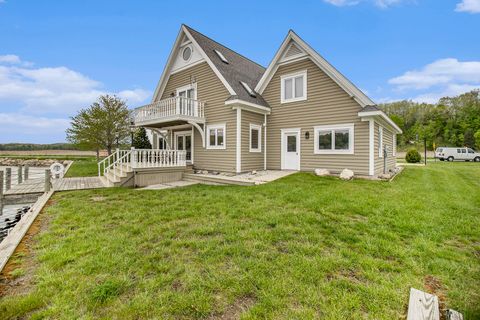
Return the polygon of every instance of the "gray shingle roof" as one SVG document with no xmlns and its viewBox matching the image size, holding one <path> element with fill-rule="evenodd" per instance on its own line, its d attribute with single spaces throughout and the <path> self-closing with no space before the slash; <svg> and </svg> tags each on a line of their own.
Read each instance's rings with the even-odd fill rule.
<svg viewBox="0 0 480 320">
<path fill-rule="evenodd" d="M 264 106 L 268 106 L 267 102 L 256 92 L 256 97 L 252 97 L 241 84 L 240 81 L 247 83 L 252 89 L 256 86 L 266 69 L 262 66 L 211 39 L 195 30 L 185 25 L 185 27 L 202 49 L 236 93 L 236 96 L 232 96 L 226 100 L 240 99 L 249 102 Z M 229 63 L 227 64 L 223 62 L 214 50 L 217 50 L 222 53 Z"/>
</svg>

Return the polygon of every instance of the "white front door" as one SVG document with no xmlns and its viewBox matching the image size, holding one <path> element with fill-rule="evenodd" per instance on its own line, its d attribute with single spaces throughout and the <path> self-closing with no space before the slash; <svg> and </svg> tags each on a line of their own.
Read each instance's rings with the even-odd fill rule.
<svg viewBox="0 0 480 320">
<path fill-rule="evenodd" d="M 296 130 L 282 130 L 282 170 L 300 170 L 300 130 L 294 129 Z"/>
<path fill-rule="evenodd" d="M 188 131 L 189 132 L 175 132 L 175 149 L 178 150 L 185 150 L 186 152 L 186 158 L 187 162 L 192 163 L 193 163 L 192 144 L 193 146 L 192 137 L 192 132 Z"/>
</svg>

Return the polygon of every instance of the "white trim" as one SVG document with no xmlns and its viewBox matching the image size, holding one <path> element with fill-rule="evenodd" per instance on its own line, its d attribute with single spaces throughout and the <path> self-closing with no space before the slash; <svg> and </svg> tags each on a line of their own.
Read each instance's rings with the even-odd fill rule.
<svg viewBox="0 0 480 320">
<path fill-rule="evenodd" d="M 194 95 L 193 99 L 196 100 L 197 100 L 197 82 L 195 82 L 178 88 L 176 88 L 176 96 L 179 96 L 179 92 L 183 92 L 192 89 L 194 90 Z"/>
<path fill-rule="evenodd" d="M 188 162 L 191 162 L 193 165 L 194 144 L 193 127 L 192 125 L 191 130 L 185 131 L 175 131 L 174 134 L 174 141 L 173 146 L 174 144 L 174 149 L 178 150 L 177 139 L 178 136 L 188 136 L 188 134 L 191 138 L 191 160 Z M 184 148 L 186 144 L 186 140 L 184 137 Z"/>
<path fill-rule="evenodd" d="M 378 138 L 378 154 L 379 158 L 383 158 L 383 128 L 379 123 Z"/>
<path fill-rule="evenodd" d="M 346 124 L 329 125 L 315 126 L 314 129 L 314 154 L 339 154 L 337 155 L 344 154 L 354 154 L 355 135 L 354 132 L 354 123 L 350 123 Z M 335 130 L 349 130 L 349 148 L 345 150 L 339 150 L 335 149 Z M 323 150 L 318 148 L 318 131 L 326 132 L 330 131 L 332 136 L 331 135 L 332 143 L 332 149 L 327 149 Z"/>
<path fill-rule="evenodd" d="M 267 114 L 264 114 L 264 125 L 263 123 L 264 129 L 264 170 L 267 170 Z"/>
<path fill-rule="evenodd" d="M 195 66 L 204 62 L 206 61 L 203 59 L 201 59 L 197 61 L 182 67 L 178 68 L 173 71 L 170 72 L 170 76 L 171 75 L 178 73 L 187 69 L 191 67 Z"/>
<path fill-rule="evenodd" d="M 257 153 L 262 151 L 262 126 L 257 124 L 250 123 L 249 130 L 249 152 L 255 152 Z M 252 130 L 257 130 L 258 132 L 258 148 L 252 148 Z"/>
<path fill-rule="evenodd" d="M 280 86 L 281 84 L 281 103 L 287 103 L 307 100 L 307 70 L 303 70 L 297 72 L 283 75 L 279 78 L 281 78 Z M 303 95 L 299 97 L 295 97 L 295 78 L 299 77 L 303 75 Z M 288 80 L 291 79 L 292 81 L 292 98 L 288 99 L 285 98 L 285 84 L 286 80 Z"/>
<path fill-rule="evenodd" d="M 241 172 L 241 135 L 242 131 L 241 124 L 241 109 L 239 108 L 237 109 L 236 120 L 236 172 L 239 173 Z"/>
<path fill-rule="evenodd" d="M 375 159 L 374 154 L 374 122 L 373 118 L 369 118 L 371 119 L 368 119 L 369 125 L 369 175 L 372 176 L 374 175 L 374 163 Z"/>
<path fill-rule="evenodd" d="M 260 113 L 262 114 L 267 113 L 269 114 L 271 110 L 269 107 L 262 106 L 257 104 L 238 99 L 232 99 L 234 100 L 229 100 L 225 101 L 225 105 L 241 105 L 237 107 L 245 108 L 243 107 L 246 106 L 259 110 L 252 111 L 254 110 L 250 109 L 248 110 L 250 111 Z M 237 106 L 232 107 L 236 109 Z"/>
<path fill-rule="evenodd" d="M 291 30 L 290 30 L 268 67 L 255 88 L 255 91 L 262 95 L 266 87 L 273 77 L 275 68 L 278 64 L 279 59 L 283 56 L 283 53 L 290 42 L 290 40 L 293 40 L 297 46 L 309 55 L 312 61 L 342 88 L 363 107 L 370 105 L 375 105 L 375 103 L 369 98 L 350 81 L 336 69 L 296 34 Z"/>
<path fill-rule="evenodd" d="M 206 149 L 213 150 L 221 150 L 226 149 L 226 125 L 227 124 L 224 123 L 220 124 L 213 124 L 207 125 L 206 136 Z M 223 129 L 223 145 L 221 146 L 210 146 L 210 129 Z M 217 136 L 216 134 L 216 138 L 217 140 Z"/>
<path fill-rule="evenodd" d="M 400 134 L 403 133 L 401 129 L 382 111 L 380 110 L 376 111 L 372 111 L 360 112 L 358 114 L 359 117 L 367 117 L 378 116 L 380 117 L 387 122 L 388 125 L 392 127 L 395 131 Z"/>
<path fill-rule="evenodd" d="M 285 134 L 292 133 L 296 133 L 298 138 L 297 140 L 298 152 L 298 166 L 297 170 L 300 170 L 301 166 L 301 128 L 287 128 L 285 129 L 281 129 L 281 170 L 286 170 L 284 169 L 285 165 Z"/>
</svg>

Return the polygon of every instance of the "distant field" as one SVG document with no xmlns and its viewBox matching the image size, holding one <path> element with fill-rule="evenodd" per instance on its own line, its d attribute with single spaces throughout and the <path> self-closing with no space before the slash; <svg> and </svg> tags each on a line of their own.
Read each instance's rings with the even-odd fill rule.
<svg viewBox="0 0 480 320">
<path fill-rule="evenodd" d="M 26 150 L 18 151 L 4 150 L 0 150 L 0 155 L 32 155 L 30 156 L 37 155 L 58 155 L 81 156 L 95 156 L 95 152 L 94 151 L 90 151 L 68 150 Z"/>
</svg>

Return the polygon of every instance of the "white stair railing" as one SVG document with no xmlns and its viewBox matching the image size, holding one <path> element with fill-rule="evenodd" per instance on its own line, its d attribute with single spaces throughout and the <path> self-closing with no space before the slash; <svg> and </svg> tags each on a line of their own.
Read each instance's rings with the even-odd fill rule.
<svg viewBox="0 0 480 320">
<path fill-rule="evenodd" d="M 148 168 L 179 167 L 186 167 L 186 151 L 184 150 L 135 149 L 129 150 L 117 150 L 115 152 L 98 163 L 98 176 L 105 176 L 110 173 L 116 181 L 118 176 L 122 176 L 133 168 Z"/>
</svg>

